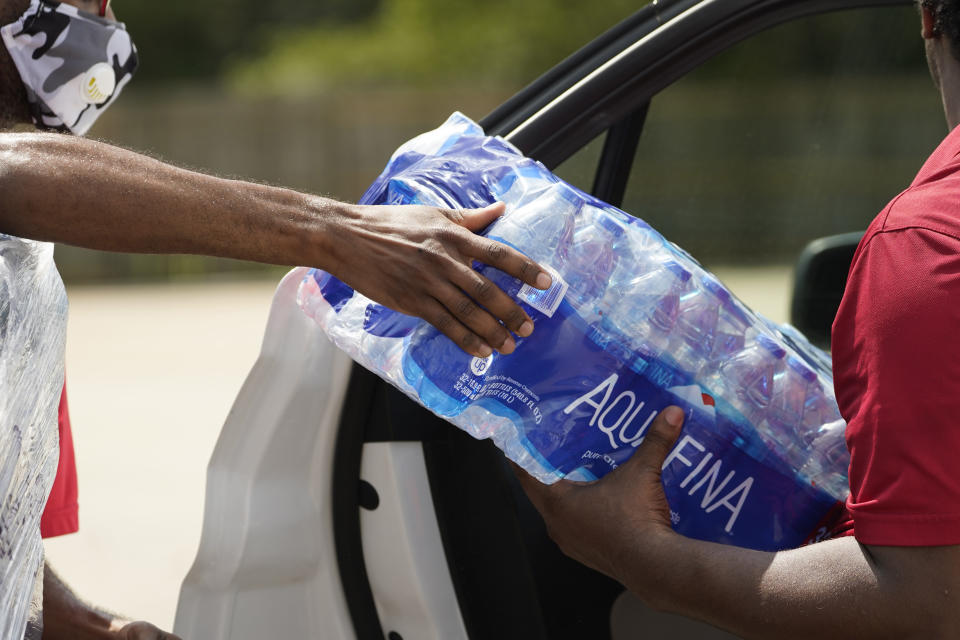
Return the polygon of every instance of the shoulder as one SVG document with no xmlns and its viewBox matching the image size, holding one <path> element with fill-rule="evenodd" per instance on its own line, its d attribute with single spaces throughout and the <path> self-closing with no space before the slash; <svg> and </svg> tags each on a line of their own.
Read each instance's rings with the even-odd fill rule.
<svg viewBox="0 0 960 640">
<path fill-rule="evenodd" d="M 864 244 L 870 241 L 873 235 L 912 229 L 921 229 L 960 239 L 960 150 L 960 126 L 957 126 L 941 143 L 926 161 L 908 188 L 893 199 L 871 223 L 864 238 Z"/>
<path fill-rule="evenodd" d="M 960 293 L 960 224 L 938 225 L 914 220 L 908 224 L 888 225 L 884 228 L 871 231 L 864 239 L 851 266 L 848 282 L 849 295 L 845 292 L 844 305 L 854 304 L 861 311 L 880 312 L 921 322 L 927 319 L 923 314 L 935 307 L 941 312 L 960 312 L 954 296 Z M 938 307 L 945 302 L 953 302 L 948 308 Z"/>
<path fill-rule="evenodd" d="M 848 281 L 849 297 L 854 298 L 865 289 L 869 295 L 869 299 L 856 301 L 874 309 L 879 305 L 910 299 L 923 306 L 928 306 L 943 294 L 960 286 L 960 172 L 960 162 L 943 164 L 936 172 L 925 171 L 926 177 L 917 181 L 888 204 L 869 226 L 851 264 Z M 911 315 L 901 304 L 892 304 L 891 311 L 901 310 Z"/>
<path fill-rule="evenodd" d="M 895 199 L 870 229 L 874 233 L 891 233 L 901 231 L 917 230 L 930 232 L 960 240 L 960 163 L 956 169 L 942 175 L 937 179 L 912 186 Z"/>
</svg>

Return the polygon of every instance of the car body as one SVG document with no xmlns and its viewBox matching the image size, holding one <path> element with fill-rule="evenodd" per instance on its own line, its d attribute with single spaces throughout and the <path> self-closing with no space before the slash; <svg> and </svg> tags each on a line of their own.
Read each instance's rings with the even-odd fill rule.
<svg viewBox="0 0 960 640">
<path fill-rule="evenodd" d="M 261 354 L 228 417 L 209 467 L 205 519 L 200 551 L 182 589 L 175 630 L 180 636 L 230 640 L 270 637 L 376 638 L 583 638 L 632 637 L 717 638 L 730 636 L 677 618 L 659 616 L 623 594 L 623 587 L 561 555 L 517 485 L 502 455 L 488 442 L 477 442 L 423 409 L 334 349 L 296 305 L 296 290 L 305 270 L 291 272 L 278 287 Z M 668 88 L 721 53 L 776 26 L 839 10 L 869 11 L 911 4 L 900 0 L 660 0 L 647 5 L 554 68 L 480 121 L 487 134 L 503 136 L 527 155 L 557 169 L 592 145 L 592 184 L 578 185 L 616 206 L 623 206 L 653 100 Z M 892 197 L 900 184 L 877 185 Z"/>
</svg>

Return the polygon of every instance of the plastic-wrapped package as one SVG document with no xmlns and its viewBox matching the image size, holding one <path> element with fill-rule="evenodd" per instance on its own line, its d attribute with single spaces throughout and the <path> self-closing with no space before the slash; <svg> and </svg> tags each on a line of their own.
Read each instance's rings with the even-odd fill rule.
<svg viewBox="0 0 960 640">
<path fill-rule="evenodd" d="M 444 125 L 403 145 L 360 201 L 366 204 L 420 204 L 467 208 L 505 201 L 508 212 L 483 234 L 517 248 L 553 272 L 555 281 L 548 291 L 538 291 L 490 267 L 477 265 L 478 270 L 520 302 L 536 324 L 532 336 L 517 339 L 514 353 L 474 359 L 425 322 L 383 308 L 323 271 L 313 270 L 301 285 L 300 305 L 342 350 L 420 403 L 477 438 L 491 438 L 507 456 L 543 482 L 598 479 L 630 457 L 657 413 L 671 404 L 685 408 L 686 418 L 680 438 L 665 462 L 662 476 L 675 530 L 693 537 L 767 550 L 796 547 L 814 538 L 847 493 L 844 426 L 834 398 L 829 358 L 790 327 L 778 327 L 748 309 L 696 261 L 643 222 L 567 184 L 501 139 L 488 137 L 468 118 L 455 113 Z"/>
<path fill-rule="evenodd" d="M 43 549 L 39 528 L 40 517 L 56 472 L 59 450 L 57 423 L 57 408 L 63 384 L 63 364 L 67 309 L 65 291 L 53 261 L 53 245 L 25 240 L 0 234 L 0 397 L 0 639 L 39 638 L 42 588 Z"/>
</svg>

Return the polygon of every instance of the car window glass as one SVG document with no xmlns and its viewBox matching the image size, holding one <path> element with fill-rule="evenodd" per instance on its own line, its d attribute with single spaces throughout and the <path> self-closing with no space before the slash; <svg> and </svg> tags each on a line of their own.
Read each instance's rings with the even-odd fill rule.
<svg viewBox="0 0 960 640">
<path fill-rule="evenodd" d="M 644 219 L 721 276 L 740 265 L 773 265 L 768 275 L 783 280 L 778 312 L 769 312 L 769 301 L 751 299 L 750 291 L 734 290 L 750 305 L 784 320 L 791 265 L 804 245 L 815 237 L 863 229 L 888 201 L 909 184 L 923 161 L 947 132 L 942 109 L 925 64 L 918 16 L 912 7 L 862 9 L 795 20 L 752 37 L 705 64 L 654 97 L 632 169 L 623 208 Z"/>
<path fill-rule="evenodd" d="M 554 173 L 569 183 L 574 185 L 587 193 L 591 192 L 604 143 L 607 133 L 603 133 L 581 148 L 554 169 Z"/>
</svg>

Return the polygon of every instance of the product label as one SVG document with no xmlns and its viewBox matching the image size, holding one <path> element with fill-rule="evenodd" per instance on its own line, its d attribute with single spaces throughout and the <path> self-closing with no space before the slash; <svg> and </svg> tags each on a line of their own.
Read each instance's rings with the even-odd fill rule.
<svg viewBox="0 0 960 640">
<path fill-rule="evenodd" d="M 518 340 L 515 353 L 481 359 L 466 355 L 434 329 L 414 334 L 409 353 L 430 383 L 461 410 L 475 404 L 495 415 L 508 418 L 516 427 L 515 437 L 544 467 L 583 481 L 599 478 L 625 462 L 635 451 L 659 412 L 670 404 L 683 407 L 687 417 L 679 440 L 663 464 L 662 476 L 674 529 L 688 536 L 766 550 L 800 546 L 835 502 L 825 493 L 805 484 L 777 461 L 764 459 L 766 447 L 729 405 L 712 406 L 713 400 L 690 377 L 667 361 L 630 354 L 618 357 L 600 333 L 586 324 L 565 300 L 549 316 L 532 306 L 526 306 L 537 327 L 530 337 Z M 484 274 L 509 290 L 511 281 L 491 270 Z"/>
<path fill-rule="evenodd" d="M 551 286 L 545 290 L 541 290 L 526 284 L 523 285 L 518 294 L 518 298 L 546 316 L 552 317 L 563 300 L 569 286 L 555 270 L 546 265 L 542 265 L 552 276 Z"/>
</svg>

